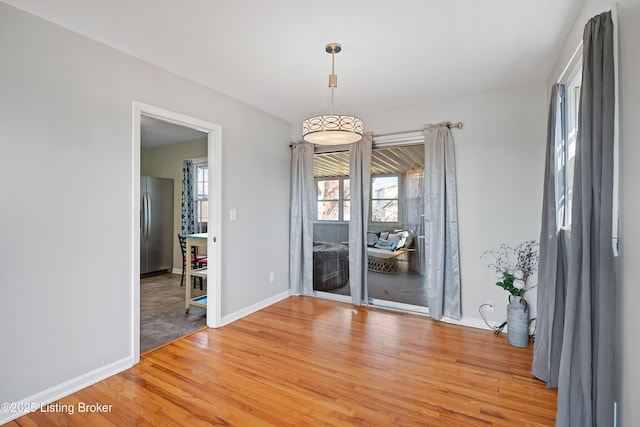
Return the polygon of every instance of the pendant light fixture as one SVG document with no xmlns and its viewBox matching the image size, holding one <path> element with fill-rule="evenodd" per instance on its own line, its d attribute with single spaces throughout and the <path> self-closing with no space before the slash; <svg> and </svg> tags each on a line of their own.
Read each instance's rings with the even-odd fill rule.
<svg viewBox="0 0 640 427">
<path fill-rule="evenodd" d="M 335 55 L 341 51 L 341 45 L 337 43 L 330 43 L 325 46 L 326 52 L 331 54 L 332 58 L 332 68 L 329 77 L 329 86 L 331 93 L 331 107 L 329 115 L 314 116 L 303 121 L 302 125 L 303 139 L 308 142 L 320 145 L 338 145 L 354 143 L 360 140 L 363 134 L 363 124 L 362 120 L 354 116 L 340 115 L 334 115 L 333 110 L 334 91 L 337 86 L 337 76 L 334 72 L 334 61 Z"/>
</svg>

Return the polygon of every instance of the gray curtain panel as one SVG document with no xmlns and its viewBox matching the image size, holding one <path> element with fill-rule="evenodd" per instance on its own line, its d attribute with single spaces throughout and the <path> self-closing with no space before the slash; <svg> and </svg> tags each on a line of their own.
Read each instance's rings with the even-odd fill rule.
<svg viewBox="0 0 640 427">
<path fill-rule="evenodd" d="M 441 123 L 437 125 L 428 125 L 424 127 L 425 141 L 425 250 L 425 265 L 427 289 L 427 299 L 430 317 L 439 320 L 444 316 L 457 320 L 461 319 L 460 292 L 461 287 L 458 233 L 456 168 L 452 135 L 447 123 Z"/>
<path fill-rule="evenodd" d="M 410 259 L 410 268 L 423 276 L 425 275 L 424 248 L 424 170 L 420 171 L 414 170 L 405 173 L 404 188 L 404 221 L 408 229 L 412 231 L 415 237 L 414 244 L 415 252 Z"/>
<path fill-rule="evenodd" d="M 610 11 L 590 19 L 585 28 L 583 39 L 583 70 L 573 188 L 572 227 L 570 240 L 564 330 L 558 382 L 558 405 L 556 425 L 581 427 L 590 426 L 604 427 L 613 425 L 613 367 L 615 306 L 614 301 L 614 274 L 612 240 L 613 156 L 614 140 L 614 88 L 613 25 Z"/>
<path fill-rule="evenodd" d="M 366 239 L 369 215 L 369 205 L 371 173 L 372 141 L 373 137 L 372 133 L 366 133 L 362 139 L 350 146 L 350 211 L 349 234 L 349 279 L 352 302 L 355 305 L 359 305 L 368 299 L 367 290 L 367 268 L 368 264 Z"/>
<path fill-rule="evenodd" d="M 197 227 L 197 219 L 196 206 L 194 194 L 194 181 L 193 183 L 194 171 L 193 162 L 190 160 L 184 160 L 183 165 L 182 194 L 181 209 L 181 231 L 182 235 L 185 235 L 194 233 Z"/>
<path fill-rule="evenodd" d="M 537 314 L 537 331 L 535 343 L 532 370 L 533 375 L 547 383 L 548 387 L 557 387 L 564 321 L 565 298 L 562 239 L 560 237 L 560 229 L 563 208 L 559 202 L 565 189 L 556 183 L 556 166 L 558 162 L 556 145 L 563 137 L 563 116 L 560 105 L 564 97 L 564 85 L 557 84 L 553 86 L 551 95 L 548 122 L 543 198 L 542 221 L 540 236 L 538 275 Z"/>
<path fill-rule="evenodd" d="M 291 201 L 290 224 L 290 243 L 289 247 L 290 253 L 290 279 L 291 287 L 293 295 L 308 294 L 313 293 L 313 199 L 314 195 L 313 144 L 302 142 L 292 145 L 291 170 Z"/>
</svg>

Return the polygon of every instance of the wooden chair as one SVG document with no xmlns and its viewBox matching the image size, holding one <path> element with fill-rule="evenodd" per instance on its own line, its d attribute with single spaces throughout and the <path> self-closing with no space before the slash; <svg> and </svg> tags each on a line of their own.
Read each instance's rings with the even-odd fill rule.
<svg viewBox="0 0 640 427">
<path fill-rule="evenodd" d="M 194 268 L 200 268 L 207 264 L 207 254 L 197 254 L 197 247 L 192 247 L 192 252 L 190 257 L 191 267 Z M 182 269 L 181 286 L 183 286 L 186 273 L 186 237 L 182 235 L 178 234 L 179 241 L 181 249 L 182 257 Z M 200 289 L 203 290 L 203 280 L 200 276 Z M 193 287 L 196 288 L 196 277 L 193 277 Z"/>
</svg>

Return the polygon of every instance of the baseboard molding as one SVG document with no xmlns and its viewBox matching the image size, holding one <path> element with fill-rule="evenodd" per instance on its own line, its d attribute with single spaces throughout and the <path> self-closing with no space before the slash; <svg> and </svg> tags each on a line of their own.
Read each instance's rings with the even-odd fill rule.
<svg viewBox="0 0 640 427">
<path fill-rule="evenodd" d="M 460 326 L 470 327 L 479 329 L 494 330 L 488 325 L 481 319 L 472 318 L 468 317 L 464 317 L 459 320 L 451 319 L 453 318 L 444 317 L 439 320 L 445 323 L 452 324 Z M 403 308 L 401 303 L 396 306 L 369 305 L 370 307 L 395 311 L 422 316 L 429 317 L 428 308 L 424 311 L 416 311 L 408 309 Z"/>
<path fill-rule="evenodd" d="M 174 268 L 172 270 L 173 275 L 174 274 L 182 275 L 182 269 Z"/>
<path fill-rule="evenodd" d="M 21 411 L 11 412 L 5 412 L 0 409 L 0 425 L 7 423 L 15 419 L 32 411 L 28 408 L 40 409 L 43 406 L 49 404 L 114 375 L 132 367 L 133 361 L 132 357 L 127 357 L 120 360 L 99 368 L 57 385 L 15 403 L 16 408 L 22 409 Z M 92 404 L 96 402 L 85 402 L 88 404 Z"/>
<path fill-rule="evenodd" d="M 254 304 L 250 306 L 244 308 L 238 311 L 222 317 L 221 322 L 221 326 L 229 324 L 244 317 L 260 310 L 274 304 L 287 298 L 291 296 L 292 294 L 290 290 L 288 290 L 281 293 Z"/>
<path fill-rule="evenodd" d="M 443 322 L 456 325 L 463 326 L 471 327 L 481 329 L 492 330 L 490 326 L 488 325 L 481 319 L 472 318 L 468 317 L 464 317 L 459 320 L 452 319 L 444 316 L 441 320 Z"/>
<path fill-rule="evenodd" d="M 472 318 L 468 317 L 464 317 L 459 320 L 451 319 L 453 318 L 443 317 L 440 321 L 447 323 L 456 325 L 488 330 L 494 330 L 481 319 Z M 429 317 L 428 308 L 423 311 L 419 311 L 411 310 L 408 305 L 400 304 L 380 305 L 370 304 L 366 306 L 376 309 L 388 310 L 428 317 Z M 327 292 L 319 292 L 315 291 L 309 296 L 341 302 L 351 303 L 351 300 L 349 296 L 334 294 Z M 503 331 L 506 332 L 506 326 Z M 491 325 L 495 327 L 499 325 Z"/>
</svg>

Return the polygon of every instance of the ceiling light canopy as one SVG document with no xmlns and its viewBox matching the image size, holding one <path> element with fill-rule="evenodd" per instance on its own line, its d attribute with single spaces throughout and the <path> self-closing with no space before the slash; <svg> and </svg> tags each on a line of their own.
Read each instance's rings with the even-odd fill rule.
<svg viewBox="0 0 640 427">
<path fill-rule="evenodd" d="M 360 140 L 363 134 L 363 124 L 362 120 L 354 116 L 342 115 L 334 115 L 333 110 L 334 90 L 337 86 L 337 76 L 334 72 L 334 61 L 335 55 L 341 51 L 341 45 L 337 43 L 330 43 L 325 46 L 326 52 L 331 54 L 332 58 L 332 69 L 329 78 L 329 86 L 331 93 L 331 107 L 329 115 L 314 116 L 303 121 L 302 126 L 304 140 L 311 143 L 321 145 L 338 145 L 354 143 Z"/>
</svg>

